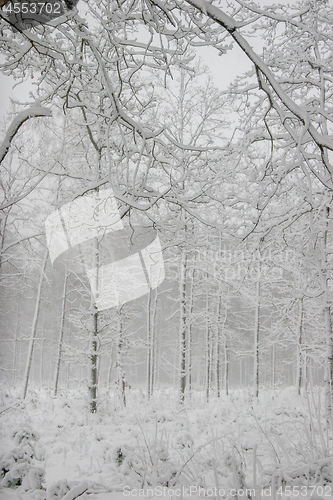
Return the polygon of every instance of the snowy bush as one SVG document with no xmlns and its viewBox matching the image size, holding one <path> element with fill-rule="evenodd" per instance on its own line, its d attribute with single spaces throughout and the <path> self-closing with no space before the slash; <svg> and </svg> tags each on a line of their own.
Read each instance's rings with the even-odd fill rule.
<svg viewBox="0 0 333 500">
<path fill-rule="evenodd" d="M 42 483 L 44 479 L 45 475 L 45 470 L 41 467 L 31 467 L 29 471 L 25 475 L 23 478 L 22 483 L 22 489 L 25 491 L 35 490 L 42 489 Z"/>
<path fill-rule="evenodd" d="M 23 463 L 30 462 L 30 457 L 26 454 L 24 450 L 20 448 L 15 448 L 5 454 L 0 462 L 1 474 L 2 479 L 8 472 L 18 464 Z"/>
<path fill-rule="evenodd" d="M 215 487 L 216 483 L 228 493 L 233 488 L 271 487 L 276 492 L 290 487 L 301 488 L 331 488 L 333 472 L 333 455 L 331 433 L 319 404 L 312 408 L 305 397 L 297 398 L 284 391 L 281 395 L 256 401 L 256 406 L 250 406 L 242 392 L 237 393 L 237 405 L 229 400 L 213 401 L 206 405 L 191 407 L 190 412 L 164 408 L 162 400 L 158 411 L 146 405 L 141 409 L 129 405 L 121 415 L 115 414 L 111 420 L 108 411 L 96 418 L 85 413 L 83 402 L 72 397 L 70 406 L 59 400 L 40 398 L 37 408 L 28 407 L 10 415 L 5 412 L 1 422 L 8 437 L 15 423 L 18 429 L 12 435 L 12 449 L 4 455 L 0 461 L 2 488 L 19 488 L 18 495 L 36 500 L 69 500 L 81 487 L 83 478 L 91 481 L 91 490 L 102 491 L 120 489 L 124 486 L 146 488 L 158 486 L 170 488 L 196 485 L 206 489 Z M 39 434 L 21 423 L 23 419 L 33 423 L 46 439 L 48 476 L 60 481 L 43 490 L 44 479 L 41 460 L 45 454 Z M 63 479 L 64 469 L 69 481 Z M 86 496 L 93 495 L 90 490 Z"/>
<path fill-rule="evenodd" d="M 116 446 L 112 451 L 111 449 L 110 458 L 112 462 L 119 470 L 119 472 L 125 476 L 132 474 L 133 475 L 141 478 L 144 473 L 144 468 L 140 456 L 137 452 L 133 446 L 125 444 L 120 446 Z"/>
<path fill-rule="evenodd" d="M 18 486 L 22 484 L 22 481 L 25 476 L 29 472 L 31 465 L 27 462 L 21 462 L 23 463 L 19 463 L 16 465 L 12 466 L 8 472 L 6 474 L 1 483 L 2 486 L 7 488 L 12 487 Z"/>
<path fill-rule="evenodd" d="M 71 482 L 66 479 L 58 481 L 49 487 L 47 489 L 46 496 L 46 500 L 73 500 L 75 499 L 88 489 L 88 483 L 84 481 L 79 483 L 75 482 Z"/>
<path fill-rule="evenodd" d="M 153 445 L 149 446 L 148 441 L 145 446 L 138 445 L 135 447 L 125 444 L 119 445 L 112 449 L 108 456 L 116 468 L 119 474 L 126 477 L 126 482 L 130 481 L 133 486 L 144 483 L 148 486 L 158 485 L 165 486 L 170 486 L 170 482 L 177 474 L 177 467 L 169 461 L 169 454 L 167 446 L 162 443 L 157 446 Z"/>
<path fill-rule="evenodd" d="M 272 472 L 266 472 L 267 475 L 272 477 L 270 484 L 274 481 L 273 485 L 277 488 L 288 486 L 299 486 L 318 485 L 322 486 L 331 485 L 333 481 L 333 457 L 328 457 L 318 461 L 306 464 L 296 467 L 289 467 L 279 468 L 274 471 L 274 475 Z"/>
<path fill-rule="evenodd" d="M 63 479 L 58 481 L 52 485 L 47 488 L 47 497 L 46 495 L 47 500 L 57 500 L 61 499 L 65 496 L 67 492 L 69 492 L 72 486 L 71 485 L 67 479 Z"/>
<path fill-rule="evenodd" d="M 14 442 L 15 447 L 4 455 L 0 461 L 1 481 L 1 486 L 5 488 L 9 488 L 21 486 L 24 491 L 26 491 L 42 489 L 42 483 L 44 479 L 45 473 L 44 469 L 39 466 L 35 466 L 35 460 L 40 461 L 44 456 L 43 447 L 37 444 L 40 437 L 39 433 L 26 428 L 22 428 L 13 432 L 11 436 Z"/>
<path fill-rule="evenodd" d="M 38 432 L 32 431 L 28 429 L 21 429 L 19 430 L 15 430 L 12 434 L 12 439 L 14 440 L 14 444 L 17 446 L 27 443 L 30 444 L 39 440 L 40 439 L 40 435 Z"/>
<path fill-rule="evenodd" d="M 134 450 L 133 449 L 133 448 L 128 445 L 120 445 L 122 446 L 117 446 L 112 449 L 108 457 L 112 463 L 119 467 L 123 465 L 126 459 L 132 455 Z"/>
</svg>

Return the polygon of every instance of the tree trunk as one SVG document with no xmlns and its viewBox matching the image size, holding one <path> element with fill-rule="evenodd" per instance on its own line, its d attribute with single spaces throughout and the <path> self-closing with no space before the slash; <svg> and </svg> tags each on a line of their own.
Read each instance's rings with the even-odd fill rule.
<svg viewBox="0 0 333 500">
<path fill-rule="evenodd" d="M 180 270 L 180 401 L 184 402 L 185 398 L 186 382 L 186 363 L 187 341 L 186 306 L 186 272 L 187 256 L 185 251 L 182 251 L 181 257 Z"/>
<path fill-rule="evenodd" d="M 112 359 L 112 351 L 111 349 L 110 355 L 108 371 L 107 382 L 108 389 L 110 389 L 111 385 L 112 373 L 112 371 L 114 367 L 114 363 Z"/>
<path fill-rule="evenodd" d="M 31 330 L 31 335 L 29 343 L 28 353 L 26 367 L 24 377 L 24 381 L 22 397 L 24 400 L 26 397 L 27 391 L 32 362 L 33 353 L 36 334 L 41 302 L 42 292 L 42 287 L 44 279 L 44 275 L 48 258 L 48 250 L 46 250 L 43 261 L 37 292 L 34 314 Z"/>
<path fill-rule="evenodd" d="M 301 393 L 303 374 L 303 355 L 302 350 L 303 318 L 303 299 L 300 299 L 299 304 L 299 312 L 297 328 L 297 376 L 296 383 L 299 396 Z"/>
<path fill-rule="evenodd" d="M 211 342 L 210 335 L 209 309 L 209 301 L 208 284 L 206 280 L 206 312 L 205 310 L 206 318 L 206 400 L 209 401 L 210 391 L 210 382 L 211 362 L 211 350 L 210 346 Z"/>
<path fill-rule="evenodd" d="M 256 286 L 256 297 L 255 310 L 254 333 L 254 393 L 255 397 L 259 397 L 259 352 L 260 330 L 260 281 L 258 276 L 258 280 Z"/>
<path fill-rule="evenodd" d="M 216 356 L 216 390 L 217 396 L 219 399 L 221 390 L 220 389 L 220 338 L 218 334 L 217 337 Z"/>
<path fill-rule="evenodd" d="M 330 305 L 326 305 L 324 309 L 325 324 L 326 342 L 325 370 L 325 393 L 326 407 L 327 417 L 330 418 L 332 413 L 333 386 L 333 333 L 332 328 L 331 309 Z"/>
<path fill-rule="evenodd" d="M 66 365 L 66 388 L 69 389 L 70 385 L 69 383 L 70 379 L 70 366 L 68 362 Z"/>
<path fill-rule="evenodd" d="M 271 388 L 274 389 L 275 387 L 275 347 L 274 343 L 272 347 L 271 358 L 271 364 L 272 362 L 271 371 Z"/>
<path fill-rule="evenodd" d="M 324 210 L 325 220 L 325 228 L 323 240 L 323 264 L 324 272 L 321 273 L 324 281 L 324 309 L 325 331 L 326 344 L 325 367 L 325 402 L 327 419 L 331 422 L 332 416 L 333 392 L 333 334 L 332 327 L 331 304 L 331 294 L 329 291 L 329 279 L 333 271 L 328 271 L 328 254 L 332 254 L 327 249 L 327 244 L 330 215 L 330 207 L 326 206 Z M 314 47 L 316 58 L 319 62 L 318 66 L 318 70 L 320 81 L 320 105 L 323 118 L 321 121 L 321 128 L 323 133 L 328 136 L 330 133 L 326 111 L 326 101 L 327 97 L 326 80 L 325 74 L 321 64 L 322 58 L 318 41 L 315 42 Z M 323 157 L 329 157 L 327 149 L 323 147 L 321 153 Z M 317 25 L 317 16 L 315 20 Z"/>
<path fill-rule="evenodd" d="M 148 294 L 147 313 L 147 398 L 149 399 L 151 395 L 151 387 L 152 367 L 152 344 L 151 317 L 151 300 L 152 290 L 150 289 Z"/>
<path fill-rule="evenodd" d="M 156 323 L 157 301 L 157 291 L 150 289 L 148 294 L 147 311 L 147 394 L 148 400 L 153 393 L 155 378 L 156 350 L 156 336 L 155 327 Z"/>
<path fill-rule="evenodd" d="M 41 339 L 40 359 L 40 377 L 39 375 L 40 382 L 40 386 L 43 387 L 44 373 L 44 356 L 45 340 L 44 335 Z M 43 324 L 41 331 L 42 331 L 42 335 L 44 333 L 44 329 L 45 323 L 44 321 Z"/>
<path fill-rule="evenodd" d="M 221 312 L 222 308 L 221 299 L 221 290 L 219 289 L 218 303 L 217 320 L 217 329 L 216 344 L 217 342 L 216 351 L 216 383 L 217 397 L 219 398 L 221 394 L 221 358 L 220 360 L 221 354 Z"/>
<path fill-rule="evenodd" d="M 324 271 L 323 275 L 324 295 L 324 309 L 325 331 L 326 344 L 325 367 L 325 402 L 327 418 L 330 420 L 332 415 L 333 385 L 333 332 L 332 327 L 331 304 L 329 284 L 327 253 L 328 253 L 327 248 L 328 228 L 330 211 L 330 207 L 325 207 L 325 230 L 323 240 L 323 262 Z"/>
<path fill-rule="evenodd" d="M 123 367 L 123 343 L 124 345 L 123 336 L 121 314 L 121 307 L 118 312 L 117 325 L 118 334 L 117 337 L 118 338 L 117 345 L 117 361 L 116 365 L 117 369 L 117 379 L 118 391 L 120 406 L 126 407 L 126 384 L 125 375 Z"/>
<path fill-rule="evenodd" d="M 158 294 L 156 289 L 153 293 L 154 299 L 152 304 L 153 306 L 151 321 L 152 346 L 151 379 L 151 395 L 153 395 L 155 383 L 156 375 L 157 356 L 156 333 L 156 324 L 157 306 Z"/>
<path fill-rule="evenodd" d="M 194 304 L 194 285 L 195 269 L 192 269 L 190 280 L 189 301 L 189 305 L 188 328 L 188 346 L 187 350 L 188 354 L 188 390 L 189 396 L 191 399 L 192 385 L 192 320 Z"/>
<path fill-rule="evenodd" d="M 160 383 L 160 366 L 161 358 L 162 344 L 162 340 L 161 335 L 157 335 L 156 338 L 156 353 L 155 372 L 155 378 L 154 376 L 156 386 L 159 387 Z"/>
<path fill-rule="evenodd" d="M 99 246 L 98 239 L 96 236 L 93 240 L 92 257 L 92 269 L 96 269 L 95 280 L 94 286 L 92 286 L 91 295 L 91 320 L 90 343 L 90 383 L 89 387 L 90 397 L 90 409 L 91 413 L 97 413 L 97 397 L 98 375 L 98 312 L 92 290 L 96 289 L 96 301 L 98 297 L 98 285 L 99 263 Z"/>
<path fill-rule="evenodd" d="M 215 353 L 216 341 L 215 332 L 211 332 L 211 347 L 210 352 L 211 350 L 210 359 L 210 387 L 213 388 L 214 388 L 215 376 Z"/>
<path fill-rule="evenodd" d="M 17 368 L 17 357 L 18 343 L 20 324 L 20 311 L 21 295 L 20 293 L 18 298 L 17 313 L 16 324 L 14 342 L 13 363 L 13 372 L 12 383 L 15 388 L 17 375 L 16 376 Z"/>
<path fill-rule="evenodd" d="M 3 251 L 5 242 L 5 234 L 8 217 L 8 213 L 3 214 L 3 218 L 0 225 L 0 238 L 1 236 L 0 242 L 1 240 L 0 247 L 0 270 L 2 266 Z"/>
<path fill-rule="evenodd" d="M 96 306 L 92 303 L 91 324 L 91 348 L 90 357 L 91 367 L 90 372 L 91 374 L 89 390 L 90 392 L 90 409 L 91 413 L 97 413 L 97 397 L 98 375 L 98 312 Z"/>
<path fill-rule="evenodd" d="M 228 395 L 229 393 L 229 353 L 227 340 L 225 339 L 224 349 L 225 361 L 224 379 L 225 385 L 225 394 Z"/>
<path fill-rule="evenodd" d="M 54 394 L 56 397 L 57 393 L 59 380 L 60 368 L 62 352 L 63 342 L 64 330 L 66 310 L 66 304 L 67 288 L 68 278 L 69 274 L 66 270 L 63 289 L 62 305 L 61 316 L 61 321 L 59 334 L 58 347 L 58 352 L 56 368 L 54 386 Z"/>
</svg>

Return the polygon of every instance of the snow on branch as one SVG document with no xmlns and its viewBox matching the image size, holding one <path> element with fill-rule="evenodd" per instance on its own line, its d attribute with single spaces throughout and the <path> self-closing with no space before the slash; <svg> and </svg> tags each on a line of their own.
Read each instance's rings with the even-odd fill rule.
<svg viewBox="0 0 333 500">
<path fill-rule="evenodd" d="M 186 0 L 186 2 L 201 11 L 221 26 L 226 29 L 238 45 L 252 62 L 255 66 L 265 77 L 270 84 L 275 93 L 281 101 L 304 125 L 314 141 L 320 148 L 326 148 L 333 151 L 333 140 L 327 134 L 323 134 L 318 131 L 311 122 L 308 114 L 305 108 L 297 104 L 285 91 L 277 81 L 272 72 L 269 68 L 253 49 L 243 36 L 239 33 L 238 28 L 242 26 L 219 8 L 211 4 L 205 0 Z"/>
<path fill-rule="evenodd" d="M 13 120 L 10 125 L 8 129 L 4 140 L 0 148 L 0 164 L 1 164 L 8 152 L 10 148 L 11 143 L 16 134 L 22 125 L 29 119 L 35 117 L 52 116 L 52 112 L 49 108 L 36 106 L 33 106 L 29 108 L 20 112 Z"/>
</svg>

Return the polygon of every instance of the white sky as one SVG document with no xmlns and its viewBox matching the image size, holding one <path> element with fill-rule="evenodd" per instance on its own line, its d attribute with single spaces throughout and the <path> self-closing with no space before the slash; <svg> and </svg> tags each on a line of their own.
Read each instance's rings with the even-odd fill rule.
<svg viewBox="0 0 333 500">
<path fill-rule="evenodd" d="M 215 84 L 218 88 L 223 89 L 238 75 L 250 69 L 251 65 L 247 58 L 236 45 L 234 49 L 221 57 L 219 57 L 216 51 L 212 48 L 200 48 L 198 51 L 204 62 L 210 69 L 214 78 Z M 10 110 L 10 98 L 24 102 L 29 102 L 29 92 L 33 87 L 33 80 L 30 86 L 28 82 L 13 87 L 16 83 L 13 79 L 4 75 L 0 71 L 0 120 L 2 121 L 5 115 Z M 287 0 L 278 0 L 278 2 L 271 0 L 257 0 L 256 3 L 262 7 L 276 3 L 287 3 Z"/>
</svg>

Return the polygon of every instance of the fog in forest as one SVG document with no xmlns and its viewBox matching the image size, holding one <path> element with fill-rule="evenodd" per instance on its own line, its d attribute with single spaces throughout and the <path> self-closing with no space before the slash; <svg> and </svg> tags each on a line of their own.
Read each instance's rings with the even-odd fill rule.
<svg viewBox="0 0 333 500">
<path fill-rule="evenodd" d="M 207 497 L 216 499 L 285 500 L 289 497 L 332 498 L 333 460 L 333 329 L 332 325 L 333 59 L 333 7 L 328 0 L 302 0 L 296 3 L 240 0 L 122 0 L 50 0 L 46 2 L 5 0 L 0 2 L 1 123 L 0 128 L 0 344 L 0 498 L 20 500 L 118 500 L 124 497 Z"/>
</svg>

